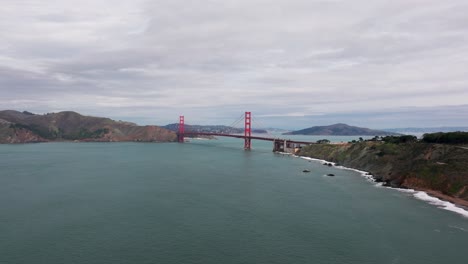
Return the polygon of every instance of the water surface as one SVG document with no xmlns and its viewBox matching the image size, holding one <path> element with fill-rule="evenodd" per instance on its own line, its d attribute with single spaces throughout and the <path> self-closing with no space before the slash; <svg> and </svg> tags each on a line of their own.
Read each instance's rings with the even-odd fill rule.
<svg viewBox="0 0 468 264">
<path fill-rule="evenodd" d="M 271 153 L 271 143 L 254 141 L 253 151 L 242 151 L 243 142 L 238 139 L 196 140 L 186 144 L 104 143 L 58 143 L 15 145 L 0 145 L 0 263 L 283 263 L 463 263 L 466 257 L 465 249 L 468 244 L 468 220 L 457 214 L 440 209 L 403 193 L 374 186 L 355 172 L 326 167 L 318 163 Z M 312 173 L 303 173 L 302 169 L 309 169 Z M 327 173 L 334 173 L 336 177 L 327 177 Z"/>
</svg>

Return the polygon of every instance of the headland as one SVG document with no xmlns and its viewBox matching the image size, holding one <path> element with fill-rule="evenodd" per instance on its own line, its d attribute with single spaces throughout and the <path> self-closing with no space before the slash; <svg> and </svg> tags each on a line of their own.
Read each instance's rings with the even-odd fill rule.
<svg viewBox="0 0 468 264">
<path fill-rule="evenodd" d="M 401 142 L 366 141 L 343 144 L 316 144 L 303 147 L 298 154 L 302 156 L 325 160 L 347 167 L 369 172 L 376 182 L 382 182 L 384 186 L 399 188 L 406 188 L 424 191 L 441 199 L 455 203 L 468 208 L 468 148 L 464 145 L 458 145 L 431 143 L 421 141 Z"/>
</svg>

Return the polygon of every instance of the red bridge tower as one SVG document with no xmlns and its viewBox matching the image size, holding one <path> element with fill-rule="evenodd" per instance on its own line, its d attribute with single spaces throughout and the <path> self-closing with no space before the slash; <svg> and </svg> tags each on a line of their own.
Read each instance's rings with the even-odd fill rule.
<svg viewBox="0 0 468 264">
<path fill-rule="evenodd" d="M 244 134 L 245 138 L 244 147 L 245 150 L 250 150 L 251 148 L 251 112 L 245 112 L 245 129 Z"/>
<path fill-rule="evenodd" d="M 179 118 L 179 122 L 178 137 L 178 141 L 182 143 L 184 142 L 184 135 L 185 131 L 184 120 L 184 116 L 180 116 Z"/>
</svg>

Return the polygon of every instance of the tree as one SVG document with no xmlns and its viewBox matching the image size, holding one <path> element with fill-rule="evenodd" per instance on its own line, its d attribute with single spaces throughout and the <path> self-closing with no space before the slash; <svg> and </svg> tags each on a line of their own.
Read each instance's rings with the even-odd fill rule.
<svg viewBox="0 0 468 264">
<path fill-rule="evenodd" d="M 453 132 L 443 133 L 442 132 L 436 133 L 424 134 L 423 137 L 422 141 L 428 143 L 452 144 L 468 144 L 468 132 L 464 132 L 458 131 L 457 132 Z"/>
</svg>

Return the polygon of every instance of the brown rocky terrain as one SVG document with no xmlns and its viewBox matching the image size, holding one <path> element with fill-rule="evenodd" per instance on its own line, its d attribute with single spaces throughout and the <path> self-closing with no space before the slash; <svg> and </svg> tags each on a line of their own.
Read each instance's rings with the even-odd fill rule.
<svg viewBox="0 0 468 264">
<path fill-rule="evenodd" d="M 21 112 L 10 110 L 0 111 L 0 143 L 26 143 L 56 141 L 86 141 L 103 142 L 126 141 L 153 142 L 169 142 L 177 140 L 177 135 L 173 132 L 163 128 L 155 126 L 139 126 L 133 123 L 117 121 L 107 118 L 84 116 L 77 113 L 69 111 L 42 115 L 37 115 L 27 112 Z"/>
<path fill-rule="evenodd" d="M 318 144 L 305 147 L 301 150 L 300 155 L 335 162 L 341 165 L 348 167 L 370 172 L 377 181 L 384 182 L 386 186 L 409 188 L 426 191 L 443 199 L 452 201 L 468 207 L 468 149 L 458 145 L 438 144 L 415 142 L 398 144 L 379 142 L 357 142 L 359 143 L 338 145 L 330 144 Z"/>
</svg>

